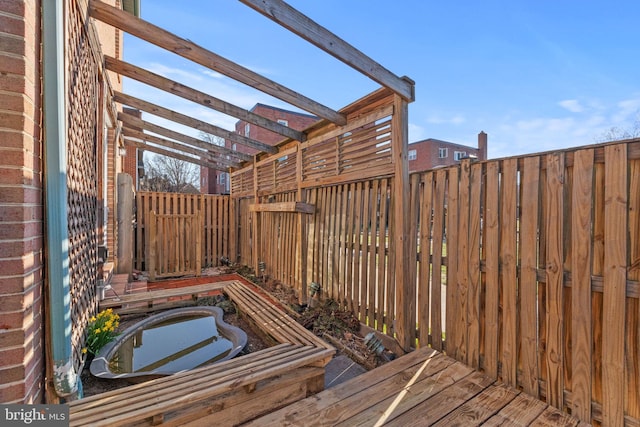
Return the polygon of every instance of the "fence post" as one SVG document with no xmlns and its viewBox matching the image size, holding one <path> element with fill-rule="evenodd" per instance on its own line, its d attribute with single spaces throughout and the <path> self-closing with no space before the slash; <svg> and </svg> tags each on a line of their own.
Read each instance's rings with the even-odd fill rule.
<svg viewBox="0 0 640 427">
<path fill-rule="evenodd" d="M 414 343 L 415 329 L 415 280 L 411 280 L 411 272 L 416 270 L 416 262 L 406 262 L 406 256 L 409 252 L 408 244 L 409 226 L 408 214 L 410 209 L 409 192 L 409 180 L 407 150 L 408 142 L 408 103 L 399 96 L 394 94 L 394 112 L 392 122 L 392 153 L 394 165 L 395 184 L 393 191 L 394 203 L 395 231 L 394 237 L 396 250 L 395 259 L 395 283 L 397 295 L 396 320 L 395 330 L 399 342 L 403 349 L 408 351 Z"/>
</svg>

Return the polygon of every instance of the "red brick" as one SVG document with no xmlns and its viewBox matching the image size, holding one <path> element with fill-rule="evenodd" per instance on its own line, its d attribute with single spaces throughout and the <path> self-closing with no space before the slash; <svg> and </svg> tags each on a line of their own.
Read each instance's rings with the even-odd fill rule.
<svg viewBox="0 0 640 427">
<path fill-rule="evenodd" d="M 20 93 L 4 94 L 0 95 L 0 104 L 3 111 L 2 114 L 3 114 L 7 111 L 19 113 L 23 113 L 30 117 L 33 117 L 35 112 L 34 110 L 34 106 L 31 100 L 22 94 Z"/>
<path fill-rule="evenodd" d="M 19 240 L 5 241 L 0 241 L 0 258 L 10 258 L 23 255 L 27 253 L 39 252 L 43 246 L 43 240 L 41 236 L 35 236 L 37 237 L 25 238 L 19 238 Z M 15 227 L 0 223 L 0 234 L 6 231 L 12 231 Z M 37 224 L 42 228 L 41 227 L 40 223 Z"/>
<path fill-rule="evenodd" d="M 42 193 L 42 189 L 37 188 L 17 187 L 6 186 L 0 185 L 0 204 L 5 203 L 21 203 L 34 204 L 41 201 Z"/>
<path fill-rule="evenodd" d="M 26 58 L 24 56 L 18 57 L 11 56 L 4 53 L 0 51 L 0 73 L 4 73 L 16 75 L 26 75 L 28 72 L 27 68 L 32 69 L 28 71 L 33 72 L 34 71 L 33 67 L 28 67 L 27 66 Z"/>
<path fill-rule="evenodd" d="M 2 28 L 2 32 L 14 35 L 23 37 L 25 36 L 26 26 L 24 19 L 19 19 L 16 17 L 6 16 L 0 15 L 0 28 Z"/>
<path fill-rule="evenodd" d="M 25 395 L 25 383 L 21 382 L 8 384 L 3 381 L 0 384 L 0 402 L 5 403 L 22 403 Z"/>
<path fill-rule="evenodd" d="M 20 129 L 18 130 L 0 130 L 0 139 L 4 148 L 22 148 L 30 151 L 34 151 L 35 146 L 34 141 L 34 137 L 28 133 Z M 3 100 L 0 96 L 0 102 Z"/>
<path fill-rule="evenodd" d="M 21 328 L 16 330 L 3 330 L 5 331 L 0 330 L 0 348 L 15 347 L 22 345 L 24 342 L 25 336 L 25 332 Z"/>
<path fill-rule="evenodd" d="M 18 206 L 14 205 L 0 205 L 0 217 L 5 221 L 12 222 L 39 220 L 43 220 L 43 208 L 41 204 L 27 205 L 22 204 Z"/>
<path fill-rule="evenodd" d="M 3 275 L 12 276 L 18 276 L 30 271 L 35 267 L 38 268 L 41 264 L 41 254 L 26 254 L 16 259 L 0 259 L 0 271 Z M 4 301 L 0 300 L 0 308 L 2 305 Z M 4 285 L 2 291 L 5 291 Z"/>
<path fill-rule="evenodd" d="M 21 312 L 0 312 L 0 331 L 12 329 L 23 328 L 25 321 L 25 317 L 24 313 L 20 311 Z"/>
<path fill-rule="evenodd" d="M 2 360 L 3 366 L 7 366 L 21 364 L 23 363 L 25 355 L 25 349 L 21 346 L 19 347 L 8 349 L 0 348 L 0 360 Z"/>
<path fill-rule="evenodd" d="M 25 367 L 21 365 L 17 365 L 19 366 L 14 366 L 3 369 L 0 369 L 0 378 L 2 378 L 2 382 L 6 384 L 6 383 L 10 383 L 19 381 L 23 379 L 26 373 L 25 371 Z"/>
</svg>

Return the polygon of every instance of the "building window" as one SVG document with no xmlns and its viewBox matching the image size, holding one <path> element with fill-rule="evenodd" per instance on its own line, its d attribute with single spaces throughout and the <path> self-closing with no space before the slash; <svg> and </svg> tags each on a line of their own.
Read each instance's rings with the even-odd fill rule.
<svg viewBox="0 0 640 427">
<path fill-rule="evenodd" d="M 237 151 L 237 144 L 235 143 L 233 144 L 232 145 L 232 149 L 233 151 Z"/>
<path fill-rule="evenodd" d="M 282 124 L 280 125 L 288 126 L 288 120 L 282 119 L 277 119 L 277 123 Z"/>
<path fill-rule="evenodd" d="M 448 157 L 448 148 L 444 147 L 440 147 L 438 153 L 439 153 L 438 156 L 439 158 L 443 159 Z"/>
<path fill-rule="evenodd" d="M 454 160 L 457 161 L 458 161 L 465 157 L 467 153 L 463 151 L 454 151 Z"/>
<path fill-rule="evenodd" d="M 417 158 L 417 150 L 413 149 L 408 151 L 408 159 L 409 161 L 418 159 Z"/>
<path fill-rule="evenodd" d="M 245 125 L 245 135 L 246 137 L 250 137 L 250 124 L 248 123 L 246 124 Z"/>
</svg>

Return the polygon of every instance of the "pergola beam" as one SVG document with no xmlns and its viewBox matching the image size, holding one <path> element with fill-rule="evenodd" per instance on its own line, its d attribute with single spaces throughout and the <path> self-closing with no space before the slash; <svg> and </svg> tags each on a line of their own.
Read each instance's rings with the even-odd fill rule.
<svg viewBox="0 0 640 427">
<path fill-rule="evenodd" d="M 134 129 L 139 129 L 143 131 L 147 131 L 178 141 L 185 144 L 222 155 L 226 156 L 230 156 L 231 160 L 236 160 L 240 162 L 253 160 L 253 156 L 226 148 L 226 147 L 216 145 L 209 142 L 192 137 L 143 120 L 130 114 L 119 112 L 118 119 L 124 123 L 127 128 Z"/>
<path fill-rule="evenodd" d="M 165 147 L 180 153 L 186 153 L 197 156 L 217 164 L 222 167 L 232 167 L 237 168 L 241 164 L 212 155 L 211 153 L 178 143 L 167 139 L 152 135 L 146 134 L 138 130 L 125 127 L 123 130 L 124 137 L 130 137 Z"/>
<path fill-rule="evenodd" d="M 294 8 L 280 0 L 239 0 L 244 4 L 250 7 L 331 55 L 377 82 L 393 91 L 409 102 L 413 102 L 415 98 L 414 82 L 406 77 L 399 77 L 351 45 Z"/>
<path fill-rule="evenodd" d="M 90 0 L 89 5 L 89 12 L 91 17 L 183 57 L 277 98 L 339 125 L 346 125 L 346 117 L 339 113 L 294 91 L 212 52 L 188 40 L 175 35 L 161 28 L 141 19 L 135 17 L 119 9 L 97 0 Z"/>
<path fill-rule="evenodd" d="M 135 65 L 104 55 L 106 69 L 183 98 L 203 106 L 250 123 L 281 135 L 284 137 L 303 142 L 307 139 L 304 133 L 241 108 L 222 100 L 172 80 L 151 72 Z"/>
<path fill-rule="evenodd" d="M 222 166 L 204 160 L 198 159 L 154 146 L 138 141 L 129 137 L 125 137 L 125 146 L 131 146 L 138 149 L 153 152 L 162 155 L 191 163 L 212 169 L 218 170 L 224 172 L 228 172 L 228 169 Z"/>
<path fill-rule="evenodd" d="M 257 150 L 272 154 L 278 153 L 278 149 L 272 146 L 219 127 L 203 121 L 160 106 L 120 92 L 115 91 L 113 99 L 117 102 L 131 107 L 166 119 L 225 139 Z"/>
</svg>

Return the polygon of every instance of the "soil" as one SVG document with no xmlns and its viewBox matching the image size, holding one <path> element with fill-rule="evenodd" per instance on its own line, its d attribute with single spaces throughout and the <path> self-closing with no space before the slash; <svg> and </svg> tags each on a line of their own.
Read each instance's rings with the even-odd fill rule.
<svg viewBox="0 0 640 427">
<path fill-rule="evenodd" d="M 236 272 L 263 289 L 275 301 L 280 302 L 281 306 L 288 311 L 291 316 L 308 329 L 337 348 L 339 353 L 343 353 L 368 370 L 387 362 L 388 358 L 379 356 L 368 347 L 366 341 L 360 334 L 360 324 L 357 318 L 350 312 L 343 310 L 334 300 L 327 300 L 314 307 L 301 307 L 297 302 L 297 297 L 292 289 L 276 281 L 255 276 L 250 269 L 244 267 L 236 269 L 225 268 L 223 273 Z M 229 324 L 239 327 L 247 333 L 247 344 L 241 354 L 247 354 L 261 350 L 270 346 L 250 325 L 246 320 L 235 312 L 235 308 L 231 302 L 219 296 L 198 299 L 197 305 L 217 305 L 225 310 L 224 321 Z M 131 385 L 131 382 L 123 379 L 101 379 L 91 375 L 88 362 L 81 374 L 83 393 L 85 397 Z M 123 331 L 128 327 L 149 315 L 130 315 L 121 317 L 119 330 Z M 203 271 L 204 275 L 220 274 L 218 270 L 214 271 Z"/>
</svg>

